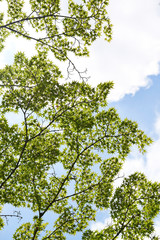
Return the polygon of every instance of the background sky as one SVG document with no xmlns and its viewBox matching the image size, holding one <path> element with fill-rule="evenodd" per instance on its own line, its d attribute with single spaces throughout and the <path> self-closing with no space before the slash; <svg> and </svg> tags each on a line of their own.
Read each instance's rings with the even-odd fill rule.
<svg viewBox="0 0 160 240">
<path fill-rule="evenodd" d="M 118 111 L 121 117 L 137 121 L 141 129 L 145 131 L 148 135 L 153 138 L 154 142 L 147 150 L 147 152 L 143 157 L 135 148 L 127 159 L 121 174 L 126 176 L 136 171 L 144 172 L 150 180 L 156 181 L 160 181 L 160 63 L 160 0 L 110 0 L 110 4 L 108 11 L 110 17 L 113 24 L 113 39 L 109 44 L 100 38 L 91 48 L 90 59 L 74 59 L 79 68 L 83 69 L 87 68 L 90 76 L 89 83 L 95 85 L 100 82 L 113 80 L 115 84 L 114 88 L 109 97 L 110 102 L 110 106 L 114 106 Z M 2 68 L 7 64 L 12 64 L 14 55 L 18 51 L 25 51 L 26 55 L 30 56 L 34 54 L 34 47 L 32 43 L 21 39 L 17 39 L 13 37 L 6 40 L 6 47 L 0 55 L 0 68 Z M 2 240 L 7 240 L 11 239 L 13 226 L 17 226 L 17 219 L 11 219 L 8 225 L 0 235 Z M 108 220 L 108 214 L 99 212 L 97 218 L 97 222 L 90 225 L 92 229 L 100 229 L 105 226 Z M 160 233 L 160 222 L 157 217 L 156 224 L 157 234 Z M 8 205 L 4 210 L 9 211 L 10 207 Z"/>
</svg>

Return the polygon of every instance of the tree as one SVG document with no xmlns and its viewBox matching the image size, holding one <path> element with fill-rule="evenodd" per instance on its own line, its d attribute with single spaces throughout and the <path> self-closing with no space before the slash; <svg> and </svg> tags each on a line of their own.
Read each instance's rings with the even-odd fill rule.
<svg viewBox="0 0 160 240">
<path fill-rule="evenodd" d="M 66 233 L 70 234 L 83 233 L 82 239 L 116 239 L 120 236 L 124 239 L 142 239 L 146 236 L 150 237 L 154 230 L 153 218 L 159 213 L 160 200 L 159 196 L 160 184 L 149 182 L 142 173 L 136 173 L 125 179 L 120 187 L 114 190 L 114 182 L 121 168 L 133 145 L 137 145 L 141 153 L 145 152 L 145 147 L 152 142 L 138 127 L 137 123 L 127 119 L 121 120 L 118 114 L 114 108 L 108 108 L 107 99 L 108 94 L 113 86 L 112 82 L 101 83 L 95 88 L 88 85 L 74 64 L 69 57 L 69 51 L 79 56 L 89 54 L 87 47 L 100 36 L 103 28 L 107 40 L 111 40 L 111 28 L 110 21 L 106 14 L 106 7 L 109 1 L 97 0 L 91 1 L 82 0 L 83 4 L 77 4 L 70 0 L 68 4 L 68 15 L 60 15 L 60 1 L 36 1 L 30 1 L 31 13 L 27 16 L 23 11 L 23 1 L 8 1 L 8 20 L 4 21 L 1 14 L 1 48 L 2 50 L 5 39 L 11 32 L 37 42 L 37 54 L 29 59 L 22 52 L 16 53 L 13 65 L 6 65 L 4 69 L 0 70 L 1 91 L 0 118 L 0 169 L 0 176 L 1 206 L 9 203 L 16 207 L 25 207 L 31 209 L 34 214 L 33 221 L 21 225 L 13 235 L 13 239 L 65 239 Z M 82 81 L 75 81 L 60 84 L 59 79 L 63 77 L 60 69 L 47 57 L 48 51 L 52 51 L 55 57 L 62 61 L 67 60 L 74 70 L 78 71 Z M 110 209 L 112 223 L 100 232 L 88 230 L 87 226 L 91 220 L 95 220 L 97 209 Z M 52 229 L 47 229 L 47 222 L 44 222 L 44 216 L 49 211 L 55 213 L 57 217 Z M 25 23 L 29 23 L 36 31 L 41 31 L 44 37 L 37 38 L 25 32 Z M 10 123 L 8 115 L 11 111 L 16 115 L 18 124 Z M 58 163 L 61 167 L 63 174 L 55 172 Z M 1 214 L 0 223 L 2 229 L 4 225 L 3 217 L 6 215 Z"/>
</svg>

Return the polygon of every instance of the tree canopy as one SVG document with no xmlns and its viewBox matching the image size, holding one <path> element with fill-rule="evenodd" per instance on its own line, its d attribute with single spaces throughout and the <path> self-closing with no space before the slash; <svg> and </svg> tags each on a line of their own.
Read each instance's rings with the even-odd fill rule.
<svg viewBox="0 0 160 240">
<path fill-rule="evenodd" d="M 26 57 L 25 53 L 19 52 L 15 55 L 13 64 L 5 66 L 0 72 L 0 91 L 1 97 L 0 112 L 0 202 L 2 207 L 8 204 L 18 208 L 23 207 L 33 210 L 34 216 L 30 222 L 22 223 L 14 233 L 13 239 L 22 240 L 66 239 L 66 234 L 74 235 L 78 232 L 82 233 L 82 240 L 105 239 L 113 240 L 118 238 L 127 239 L 144 239 L 148 237 L 152 239 L 159 239 L 154 235 L 154 218 L 159 213 L 160 201 L 160 183 L 148 181 L 144 174 L 137 172 L 124 179 L 121 185 L 115 189 L 114 184 L 126 158 L 135 144 L 142 153 L 152 141 L 139 127 L 137 123 L 127 119 L 121 119 L 115 109 L 108 106 L 107 97 L 113 86 L 112 82 L 101 83 L 95 87 L 90 86 L 83 78 L 70 57 L 70 53 L 80 56 L 89 55 L 89 47 L 103 32 L 107 41 L 111 40 L 112 26 L 106 10 L 109 0 L 96 0 L 68 1 L 68 8 L 64 14 L 61 8 L 62 3 L 58 0 L 32 0 L 28 2 L 7 0 L 8 12 L 0 15 L 1 36 L 0 41 L 2 51 L 5 44 L 5 40 L 10 34 L 36 41 L 37 54 L 30 58 Z M 68 82 L 62 84 L 59 80 L 63 78 L 61 69 L 47 57 L 50 50 L 59 61 L 68 61 L 68 74 L 70 74 L 70 67 L 79 73 L 81 80 Z M 96 210 L 105 210 L 109 208 L 112 222 L 101 231 L 91 231 L 88 227 L 90 221 L 96 221 Z M 47 222 L 43 218 L 48 211 L 58 216 L 52 227 L 48 229 Z M 0 226 L 2 230 L 5 223 L 4 212 L 0 216 Z M 11 121 L 10 112 L 18 119 L 16 124 Z M 55 167 L 60 165 L 61 171 L 57 172 Z"/>
</svg>

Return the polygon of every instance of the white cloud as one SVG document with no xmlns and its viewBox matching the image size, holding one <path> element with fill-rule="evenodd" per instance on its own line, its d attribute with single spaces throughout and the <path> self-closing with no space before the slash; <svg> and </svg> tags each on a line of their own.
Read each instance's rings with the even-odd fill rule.
<svg viewBox="0 0 160 240">
<path fill-rule="evenodd" d="M 115 187 L 117 187 L 121 185 L 123 181 L 123 178 L 126 177 L 127 177 L 132 174 L 136 172 L 141 172 L 145 174 L 146 174 L 146 165 L 144 160 L 140 154 L 135 154 L 135 157 L 133 156 L 125 161 L 124 166 L 123 164 L 123 169 L 121 170 L 119 174 L 120 178 L 118 178 L 115 182 Z"/>
<path fill-rule="evenodd" d="M 103 221 L 105 222 L 102 222 L 98 221 L 92 224 L 90 229 L 93 231 L 99 230 L 97 231 L 99 231 L 103 229 L 110 224 L 111 224 L 111 218 L 109 218 L 111 217 L 107 218 Z"/>
<path fill-rule="evenodd" d="M 14 59 L 14 54 L 15 54 L 20 51 L 26 53 L 24 54 L 28 57 L 34 56 L 32 55 L 36 54 L 35 47 L 35 43 L 29 40 L 27 40 L 23 38 L 16 38 L 13 34 L 6 39 L 5 46 L 6 44 L 6 46 L 2 53 L 0 53 L 0 68 L 2 68 L 7 64 L 12 64 Z"/>
<path fill-rule="evenodd" d="M 115 83 L 115 87 L 110 96 L 110 100 L 118 100 L 126 94 L 133 94 L 141 87 L 149 86 L 150 82 L 147 76 L 153 74 L 159 74 L 160 49 L 160 45 L 159 41 L 160 37 L 160 28 L 157 27 L 160 25 L 160 9 L 159 0 L 120 0 L 114 0 L 110 2 L 109 13 L 111 20 L 114 25 L 113 30 L 113 40 L 108 44 L 101 40 L 92 47 L 91 56 L 89 66 L 90 74 L 92 75 L 94 84 L 100 81 L 113 80 Z"/>
</svg>

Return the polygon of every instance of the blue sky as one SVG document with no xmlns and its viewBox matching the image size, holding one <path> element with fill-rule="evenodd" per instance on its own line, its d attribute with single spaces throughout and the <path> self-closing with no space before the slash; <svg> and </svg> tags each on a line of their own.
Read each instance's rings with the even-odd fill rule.
<svg viewBox="0 0 160 240">
<path fill-rule="evenodd" d="M 91 77 L 88 83 L 95 85 L 100 82 L 110 80 L 114 81 L 115 86 L 109 97 L 110 101 L 110 106 L 114 106 L 117 110 L 122 118 L 128 118 L 138 122 L 140 128 L 144 130 L 147 134 L 153 138 L 154 142 L 149 148 L 145 156 L 142 156 L 135 148 L 127 160 L 122 171 L 126 176 L 135 171 L 143 171 L 152 181 L 160 181 L 160 93 L 160 9 L 159 0 L 110 0 L 110 5 L 108 11 L 113 24 L 113 39 L 111 43 L 107 43 L 102 39 L 98 40 L 91 48 L 90 59 L 79 59 L 73 58 L 79 68 L 84 69 L 87 67 L 88 73 Z M 6 64 L 11 64 L 13 60 L 14 54 L 18 51 L 24 51 L 28 57 L 34 54 L 34 46 L 31 42 L 27 43 L 27 49 L 25 49 L 26 41 L 21 39 L 11 37 L 6 40 L 6 47 L 0 55 L 0 67 L 2 68 Z M 17 225 L 18 220 L 11 218 L 9 223 L 0 234 L 1 240 L 7 240 L 11 239 L 12 231 Z M 109 219 L 107 213 L 98 213 L 97 223 L 91 225 L 91 229 L 99 229 L 103 227 Z M 4 210 L 8 212 L 11 210 L 8 205 Z M 26 221 L 27 213 L 22 211 Z M 157 227 L 157 234 L 160 229 L 156 221 Z"/>
</svg>

